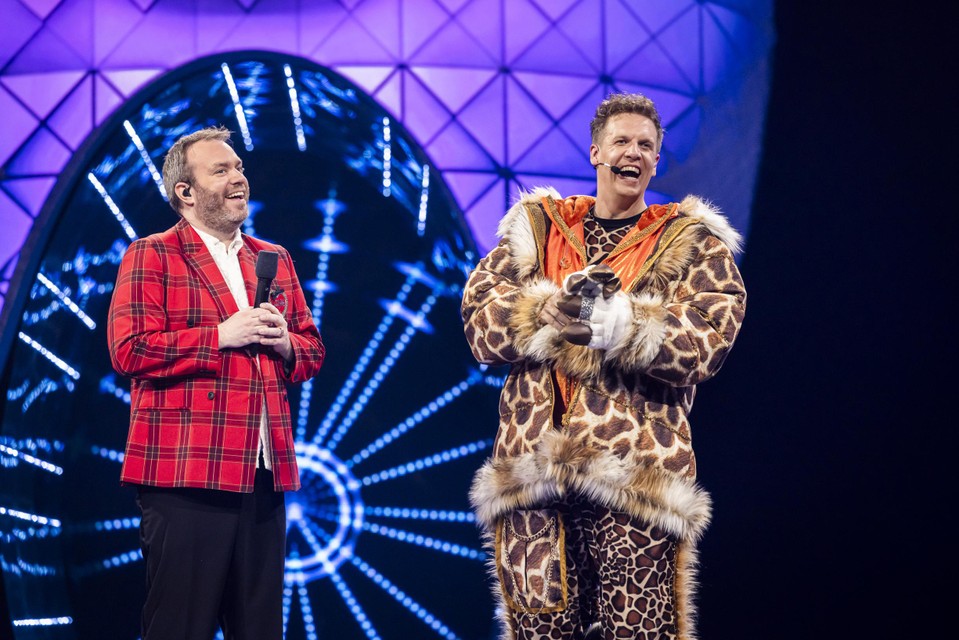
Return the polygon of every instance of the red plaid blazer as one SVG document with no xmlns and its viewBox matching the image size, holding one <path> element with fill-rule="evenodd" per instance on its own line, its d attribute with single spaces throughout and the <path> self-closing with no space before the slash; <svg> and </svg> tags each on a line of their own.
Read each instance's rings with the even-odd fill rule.
<svg viewBox="0 0 959 640">
<path fill-rule="evenodd" d="M 276 490 L 297 490 L 300 485 L 285 383 L 302 382 L 317 374 L 326 351 L 304 297 L 289 254 L 281 247 L 244 235 L 239 260 L 251 301 L 254 295 L 256 254 L 263 249 L 278 251 L 280 260 L 269 298 L 287 319 L 295 360 L 290 370 L 272 350 L 254 348 L 219 350 L 217 325 L 239 310 L 211 254 L 192 227 L 183 219 L 171 229 L 133 242 L 123 257 L 109 311 L 108 334 L 112 364 L 118 373 L 131 378 L 131 418 L 120 482 L 166 487 L 191 487 L 243 492 L 252 492 L 262 404 L 265 398 L 273 450 L 272 461 Z M 259 358 L 259 372 L 253 358 Z"/>
</svg>

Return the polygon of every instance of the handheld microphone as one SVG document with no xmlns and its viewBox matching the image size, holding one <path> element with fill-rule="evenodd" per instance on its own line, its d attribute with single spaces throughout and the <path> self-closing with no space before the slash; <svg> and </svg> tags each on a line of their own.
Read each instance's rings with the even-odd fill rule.
<svg viewBox="0 0 959 640">
<path fill-rule="evenodd" d="M 255 272 L 258 279 L 253 307 L 258 308 L 264 302 L 269 302 L 269 290 L 273 280 L 277 274 L 278 262 L 278 253 L 274 251 L 264 250 L 258 252 L 255 268 Z"/>
<path fill-rule="evenodd" d="M 608 167 L 612 173 L 617 175 L 623 172 L 621 168 L 608 163 L 602 162 L 594 165 L 594 169 L 600 165 Z"/>
</svg>

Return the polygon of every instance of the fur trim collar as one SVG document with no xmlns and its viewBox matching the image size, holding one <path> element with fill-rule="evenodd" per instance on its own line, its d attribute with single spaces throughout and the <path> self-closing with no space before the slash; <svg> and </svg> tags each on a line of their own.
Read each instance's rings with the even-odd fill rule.
<svg viewBox="0 0 959 640">
<path fill-rule="evenodd" d="M 497 236 L 506 240 L 517 269 L 517 276 L 522 279 L 527 277 L 536 271 L 538 256 L 536 241 L 526 208 L 526 204 L 539 204 L 545 196 L 558 200 L 563 197 L 552 187 L 537 187 L 529 191 L 522 191 L 515 203 L 500 221 L 497 230 Z M 679 210 L 681 214 L 695 219 L 726 245 L 735 255 L 742 251 L 743 238 L 716 206 L 709 201 L 694 195 L 687 195 L 679 204 Z"/>
<path fill-rule="evenodd" d="M 560 194 L 554 189 L 550 187 L 538 187 L 528 191 L 521 191 L 517 200 L 504 217 L 500 220 L 497 231 L 497 236 L 506 240 L 517 271 L 516 276 L 522 280 L 528 277 L 538 269 L 538 250 L 533 228 L 526 210 L 526 204 L 540 203 L 543 198 L 548 196 L 554 199 L 561 199 Z"/>
</svg>

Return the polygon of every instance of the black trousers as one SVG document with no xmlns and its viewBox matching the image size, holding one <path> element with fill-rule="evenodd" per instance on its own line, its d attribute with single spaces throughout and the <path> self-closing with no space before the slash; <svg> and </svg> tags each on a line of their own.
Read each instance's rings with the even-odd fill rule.
<svg viewBox="0 0 959 640">
<path fill-rule="evenodd" d="M 283 630 L 282 599 L 286 534 L 285 498 L 283 492 L 274 492 L 272 472 L 257 468 L 254 493 L 246 494 L 200 489 L 139 487 L 137 502 L 141 510 L 140 539 L 146 570 L 146 598 L 141 620 L 143 640 L 211 640 L 220 625 L 227 640 L 282 640 Z"/>
</svg>

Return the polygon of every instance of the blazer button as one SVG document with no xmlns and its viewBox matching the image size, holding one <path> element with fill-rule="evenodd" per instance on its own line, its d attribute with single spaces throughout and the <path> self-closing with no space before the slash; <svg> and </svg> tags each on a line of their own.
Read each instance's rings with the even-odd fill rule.
<svg viewBox="0 0 959 640">
<path fill-rule="evenodd" d="M 215 397 L 215 393 L 211 391 L 209 392 L 208 392 L 207 396 L 209 400 L 213 400 Z"/>
</svg>

